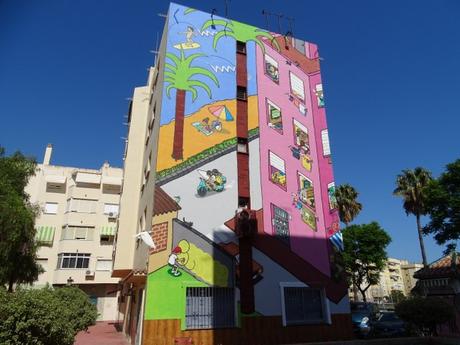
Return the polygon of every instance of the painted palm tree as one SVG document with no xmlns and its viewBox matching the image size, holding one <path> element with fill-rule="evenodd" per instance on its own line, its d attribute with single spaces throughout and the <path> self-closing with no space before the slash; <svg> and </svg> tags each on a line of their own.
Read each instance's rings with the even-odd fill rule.
<svg viewBox="0 0 460 345">
<path fill-rule="evenodd" d="M 211 99 L 212 95 L 210 87 L 202 81 L 193 78 L 197 76 L 206 77 L 210 79 L 219 87 L 219 82 L 215 75 L 207 69 L 201 67 L 191 66 L 195 59 L 206 55 L 199 53 L 185 57 L 184 51 L 181 48 L 179 57 L 171 53 L 167 53 L 166 57 L 170 62 L 165 62 L 165 77 L 164 81 L 168 84 L 166 88 L 167 95 L 170 99 L 170 93 L 172 89 L 176 89 L 175 121 L 173 149 L 172 156 L 175 160 L 183 160 L 183 139 L 185 102 L 186 92 L 191 92 L 193 102 L 198 96 L 197 86 L 203 88 Z"/>
<path fill-rule="evenodd" d="M 427 261 L 423 239 L 421 221 L 420 219 L 422 215 L 426 214 L 425 207 L 425 200 L 424 189 L 429 184 L 432 179 L 431 173 L 422 167 L 418 167 L 413 170 L 403 170 L 402 173 L 397 176 L 396 183 L 396 188 L 392 194 L 403 197 L 403 207 L 407 215 L 412 214 L 416 216 L 417 227 L 423 263 L 424 266 L 427 266 Z"/>
<path fill-rule="evenodd" d="M 267 38 L 274 47 L 278 50 L 280 50 L 279 43 L 275 40 L 274 36 L 267 31 L 259 29 L 255 27 L 245 24 L 234 21 L 219 19 L 214 20 L 212 19 L 205 22 L 200 30 L 203 31 L 210 27 L 216 26 L 216 25 L 225 27 L 214 35 L 213 42 L 213 48 L 216 49 L 218 41 L 223 37 L 229 37 L 233 38 L 237 41 L 245 43 L 253 40 L 265 53 L 265 48 L 263 43 L 261 39 L 263 37 Z"/>
<path fill-rule="evenodd" d="M 339 185 L 336 189 L 335 194 L 338 206 L 339 216 L 341 220 L 347 227 L 353 219 L 357 216 L 362 209 L 362 204 L 359 202 L 357 200 L 359 193 L 355 189 L 355 188 L 348 184 Z"/>
</svg>

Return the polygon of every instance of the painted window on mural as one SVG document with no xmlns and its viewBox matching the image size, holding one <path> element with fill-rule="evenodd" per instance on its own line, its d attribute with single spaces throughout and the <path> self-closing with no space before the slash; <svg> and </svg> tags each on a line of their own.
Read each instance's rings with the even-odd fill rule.
<svg viewBox="0 0 460 345">
<path fill-rule="evenodd" d="M 277 83 L 279 83 L 279 73 L 278 62 L 267 54 L 265 54 L 265 74 L 273 81 Z"/>
<path fill-rule="evenodd" d="M 300 210 L 301 216 L 302 221 L 308 225 L 312 230 L 316 231 L 317 227 L 316 222 L 316 217 L 314 212 L 309 208 L 305 206 L 302 206 Z"/>
<path fill-rule="evenodd" d="M 305 101 L 305 97 L 304 84 L 302 80 L 294 74 L 295 73 L 290 72 L 290 81 L 291 93 L 296 97 L 303 102 Z"/>
<path fill-rule="evenodd" d="M 286 188 L 286 177 L 285 164 L 284 160 L 275 154 L 273 152 L 269 151 L 269 168 L 270 180 L 284 189 Z"/>
<path fill-rule="evenodd" d="M 267 100 L 268 122 L 268 126 L 278 131 L 282 132 L 283 128 L 282 117 L 281 109 L 279 107 L 269 100 Z"/>
<path fill-rule="evenodd" d="M 289 245 L 289 214 L 283 209 L 272 204 L 272 221 L 273 229 L 274 233 L 279 239 Z"/>
<path fill-rule="evenodd" d="M 301 164 L 307 171 L 311 171 L 312 167 L 312 163 L 313 161 L 310 154 L 309 137 L 307 128 L 301 123 L 294 119 L 293 121 L 294 137 L 294 145 L 290 147 L 293 157 L 300 160 Z"/>
<path fill-rule="evenodd" d="M 185 320 L 187 329 L 201 329 L 226 328 L 235 326 L 235 297 L 233 288 L 211 287 L 186 287 L 186 311 Z"/>
<path fill-rule="evenodd" d="M 315 90 L 317 101 L 317 106 L 321 108 L 325 106 L 324 97 L 323 88 L 322 84 L 318 84 L 315 86 Z"/>
<path fill-rule="evenodd" d="M 299 195 L 299 198 L 301 202 L 313 209 L 315 209 L 315 205 L 314 190 L 312 181 L 302 174 L 298 172 Z"/>
<path fill-rule="evenodd" d="M 329 140 L 328 129 L 325 129 L 321 131 L 321 136 L 323 151 L 323 155 L 325 156 L 329 156 L 331 155 L 330 144 Z"/>
<path fill-rule="evenodd" d="M 283 315 L 283 323 L 285 326 L 290 325 L 298 325 L 312 323 L 322 323 L 328 321 L 326 306 L 326 302 L 322 290 L 314 288 L 295 286 L 282 286 L 283 308 L 284 306 Z"/>
<path fill-rule="evenodd" d="M 337 201 L 335 193 L 336 192 L 335 183 L 333 182 L 328 184 L 328 194 L 329 206 L 330 210 L 337 209 L 338 207 Z"/>
</svg>

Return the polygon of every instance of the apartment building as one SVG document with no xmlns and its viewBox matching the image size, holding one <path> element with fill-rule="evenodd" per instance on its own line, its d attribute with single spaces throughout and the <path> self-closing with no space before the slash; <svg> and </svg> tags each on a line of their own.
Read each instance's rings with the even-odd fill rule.
<svg viewBox="0 0 460 345">
<path fill-rule="evenodd" d="M 423 267 L 423 264 L 414 263 L 410 263 L 406 260 L 393 258 L 388 258 L 387 262 L 384 269 L 381 273 L 379 283 L 370 287 L 366 292 L 366 297 L 368 301 L 375 302 L 391 302 L 391 291 L 399 291 L 406 296 L 409 296 L 411 291 L 415 286 L 417 281 L 414 277 L 414 273 Z M 350 297 L 353 296 L 353 292 L 350 288 L 349 293 Z M 360 294 L 357 298 L 361 299 Z"/>
<path fill-rule="evenodd" d="M 112 276 L 120 278 L 120 312 L 124 318 L 123 330 L 133 344 L 236 344 L 274 344 L 326 340 L 350 339 L 352 335 L 347 285 L 340 267 L 334 261 L 335 253 L 343 248 L 340 231 L 320 69 L 318 47 L 314 44 L 171 3 L 168 13 L 156 63 L 150 70 L 146 85 L 135 88 L 128 114 L 128 132 L 124 160 L 123 188 Z"/>
<path fill-rule="evenodd" d="M 51 165 L 52 146 L 48 145 L 45 152 L 43 163 L 38 165 L 36 175 L 31 178 L 26 189 L 30 196 L 31 202 L 39 205 L 41 212 L 36 221 L 37 234 L 36 239 L 40 245 L 38 253 L 38 261 L 45 271 L 34 285 L 41 286 L 48 284 L 56 287 L 71 284 L 78 286 L 88 294 L 92 302 L 97 305 L 100 320 L 116 320 L 118 316 L 117 295 L 118 278 L 111 278 L 113 245 L 118 215 L 122 180 L 122 170 L 104 163 L 99 170 Z"/>
</svg>

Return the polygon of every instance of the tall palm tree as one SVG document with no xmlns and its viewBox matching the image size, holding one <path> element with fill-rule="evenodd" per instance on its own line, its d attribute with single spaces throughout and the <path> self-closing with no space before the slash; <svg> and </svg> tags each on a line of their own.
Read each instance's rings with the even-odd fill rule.
<svg viewBox="0 0 460 345">
<path fill-rule="evenodd" d="M 216 49 L 218 41 L 223 37 L 229 37 L 233 38 L 238 41 L 245 43 L 253 40 L 265 53 L 265 48 L 260 38 L 263 37 L 267 38 L 274 47 L 278 50 L 280 49 L 278 42 L 274 38 L 274 36 L 267 31 L 245 24 L 235 21 L 218 19 L 214 20 L 209 20 L 204 23 L 200 31 L 206 30 L 208 28 L 216 25 L 225 27 L 214 35 L 213 44 L 213 48 Z"/>
<path fill-rule="evenodd" d="M 200 87 L 205 90 L 209 97 L 212 98 L 211 89 L 206 83 L 192 78 L 196 76 L 204 76 L 210 78 L 219 88 L 219 82 L 215 75 L 207 69 L 200 67 L 195 67 L 190 64 L 197 58 L 206 55 L 198 53 L 186 57 L 182 48 L 179 56 L 167 52 L 166 57 L 171 63 L 165 62 L 165 81 L 168 85 L 165 90 L 169 98 L 171 89 L 176 89 L 175 121 L 173 149 L 172 156 L 175 160 L 183 160 L 183 135 L 184 117 L 186 92 L 189 91 L 192 95 L 192 102 L 197 98 L 197 91 L 196 87 Z"/>
<path fill-rule="evenodd" d="M 355 188 L 348 184 L 342 184 L 337 187 L 335 193 L 336 199 L 337 201 L 340 220 L 347 226 L 348 226 L 351 221 L 359 214 L 362 209 L 362 204 L 356 200 L 359 194 L 355 189 Z"/>
<path fill-rule="evenodd" d="M 417 227 L 423 263 L 424 266 L 427 266 L 427 261 L 423 239 L 422 228 L 420 219 L 422 215 L 426 214 L 424 189 L 429 184 L 432 179 L 431 173 L 427 170 L 421 167 L 418 167 L 413 170 L 403 170 L 402 173 L 397 176 L 396 183 L 396 188 L 392 194 L 403 197 L 403 207 L 407 215 L 412 214 L 416 216 Z"/>
</svg>

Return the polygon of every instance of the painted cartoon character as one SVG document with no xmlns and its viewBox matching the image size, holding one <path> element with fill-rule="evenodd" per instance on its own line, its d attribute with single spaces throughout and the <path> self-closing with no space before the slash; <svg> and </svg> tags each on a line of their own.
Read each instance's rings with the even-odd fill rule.
<svg viewBox="0 0 460 345">
<path fill-rule="evenodd" d="M 197 194 L 202 197 L 206 195 L 210 191 L 221 192 L 224 190 L 227 180 L 225 176 L 220 172 L 216 169 L 208 170 L 209 171 L 197 170 L 200 175 L 200 181 L 197 187 Z"/>
<path fill-rule="evenodd" d="M 292 193 L 292 204 L 295 208 L 300 210 L 302 207 L 302 203 L 297 193 Z"/>
<path fill-rule="evenodd" d="M 182 249 L 178 246 L 176 246 L 172 251 L 168 259 L 168 264 L 171 268 L 171 270 L 170 272 L 172 275 L 177 277 L 177 276 L 181 275 L 181 274 L 178 269 L 178 265 L 180 262 L 178 259 L 179 255 L 182 253 Z"/>
<path fill-rule="evenodd" d="M 194 42 L 193 41 L 193 36 L 197 35 L 196 34 L 193 27 L 189 26 L 188 26 L 185 33 L 186 37 L 186 44 L 192 46 Z"/>
</svg>

